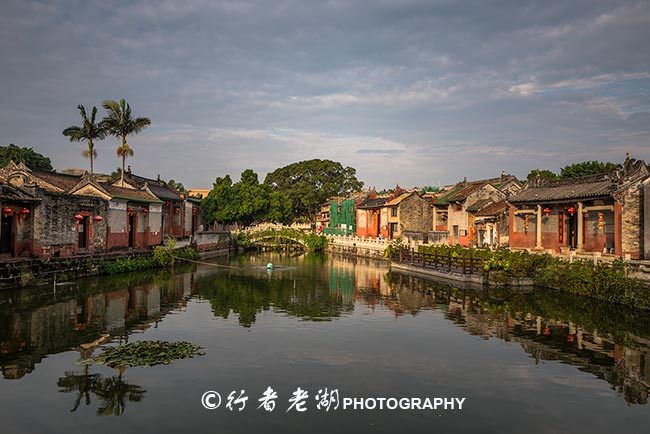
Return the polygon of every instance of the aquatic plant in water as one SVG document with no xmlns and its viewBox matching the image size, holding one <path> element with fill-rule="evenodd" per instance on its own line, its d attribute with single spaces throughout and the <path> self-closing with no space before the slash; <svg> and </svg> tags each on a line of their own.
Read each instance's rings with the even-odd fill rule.
<svg viewBox="0 0 650 434">
<path fill-rule="evenodd" d="M 111 367 L 124 367 L 151 366 L 163 364 L 169 364 L 178 359 L 191 358 L 197 355 L 204 355 L 201 351 L 201 347 L 185 341 L 176 342 L 156 341 L 138 341 L 114 347 L 106 348 L 95 360 L 96 363 L 105 364 Z"/>
</svg>

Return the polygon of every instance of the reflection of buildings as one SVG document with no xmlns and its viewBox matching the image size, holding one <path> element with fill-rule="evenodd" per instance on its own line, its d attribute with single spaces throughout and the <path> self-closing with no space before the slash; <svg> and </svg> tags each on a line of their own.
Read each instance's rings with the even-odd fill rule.
<svg viewBox="0 0 650 434">
<path fill-rule="evenodd" d="M 65 351 L 98 338 L 103 331 L 115 336 L 127 336 L 128 329 L 147 327 L 158 320 L 170 310 L 184 303 L 186 285 L 182 279 L 192 278 L 186 275 L 175 277 L 161 284 L 149 283 L 93 294 L 78 296 L 76 290 L 56 295 L 62 300 L 47 304 L 30 301 L 29 297 L 24 297 L 27 301 L 21 302 L 22 293 L 17 293 L 14 303 L 10 307 L 0 310 L 0 368 L 5 379 L 17 379 L 32 371 L 36 365 L 47 355 Z"/>
<path fill-rule="evenodd" d="M 541 297 L 541 294 L 518 294 L 463 291 L 398 273 L 390 273 L 393 291 L 400 295 L 398 304 L 394 298 L 385 299 L 384 304 L 398 314 L 409 310 L 414 313 L 421 309 L 438 303 L 440 308 L 447 311 L 446 318 L 452 321 L 469 333 L 487 339 L 494 337 L 510 342 L 516 342 L 536 361 L 553 360 L 576 366 L 582 371 L 590 373 L 606 381 L 630 403 L 646 404 L 650 390 L 650 340 L 624 330 L 617 330 L 616 338 L 610 333 L 601 332 L 592 326 L 588 328 L 570 321 L 540 316 L 535 313 L 534 303 L 521 304 L 523 310 L 513 308 L 514 302 Z M 597 323 L 604 319 L 599 317 L 602 312 L 589 317 L 589 313 L 582 310 L 580 318 Z M 556 301 L 558 318 L 571 318 L 571 313 L 566 307 L 563 311 Z M 610 314 L 617 318 L 624 314 L 614 307 Z"/>
</svg>

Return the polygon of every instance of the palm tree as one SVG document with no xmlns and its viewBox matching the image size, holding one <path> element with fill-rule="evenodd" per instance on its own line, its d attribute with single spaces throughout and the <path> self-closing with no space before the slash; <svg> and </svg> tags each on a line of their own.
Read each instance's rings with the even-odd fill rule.
<svg viewBox="0 0 650 434">
<path fill-rule="evenodd" d="M 102 127 L 110 134 L 121 139 L 121 142 L 117 149 L 117 155 L 122 159 L 121 182 L 124 183 L 124 175 L 126 158 L 134 155 L 133 149 L 129 145 L 126 139 L 128 135 L 137 134 L 151 124 L 150 119 L 145 117 L 132 118 L 130 105 L 126 103 L 125 99 L 121 99 L 119 102 L 114 100 L 105 100 L 102 104 L 107 113 L 101 123 Z"/>
<path fill-rule="evenodd" d="M 94 145 L 94 140 L 102 140 L 106 137 L 106 132 L 102 126 L 95 122 L 97 112 L 97 108 L 93 105 L 90 118 L 88 118 L 84 105 L 77 105 L 82 118 L 82 126 L 71 126 L 63 130 L 63 134 L 72 142 L 77 142 L 86 141 L 87 147 L 82 154 L 85 158 L 90 158 L 90 173 L 93 174 L 94 170 L 94 159 L 97 155 Z"/>
</svg>

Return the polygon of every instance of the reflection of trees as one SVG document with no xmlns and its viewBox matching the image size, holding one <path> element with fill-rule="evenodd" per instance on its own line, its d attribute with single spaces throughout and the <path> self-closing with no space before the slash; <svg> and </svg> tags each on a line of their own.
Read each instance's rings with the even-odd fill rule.
<svg viewBox="0 0 650 434">
<path fill-rule="evenodd" d="M 127 402 L 140 402 L 144 398 L 145 390 L 140 386 L 128 383 L 123 378 L 121 374 L 116 376 L 104 377 L 99 374 L 88 374 L 87 367 L 83 374 L 76 374 L 73 372 L 66 372 L 64 377 L 58 378 L 57 385 L 62 388 L 60 392 L 77 394 L 73 407 L 70 411 L 75 412 L 83 399 L 86 406 L 91 404 L 91 393 L 100 399 L 102 403 L 97 411 L 97 415 L 114 415 L 118 416 L 124 413 L 126 408 Z"/>
<path fill-rule="evenodd" d="M 256 313 L 273 308 L 303 319 L 315 321 L 322 320 L 327 320 L 353 310 L 353 303 L 352 299 L 346 299 L 340 294 L 334 294 L 330 292 L 329 288 L 311 280 L 297 280 L 284 278 L 263 279 L 255 276 L 217 274 L 208 277 L 197 283 L 200 296 L 210 302 L 214 315 L 226 319 L 231 312 L 237 314 L 241 325 L 247 327 L 251 326 L 256 321 Z"/>
</svg>

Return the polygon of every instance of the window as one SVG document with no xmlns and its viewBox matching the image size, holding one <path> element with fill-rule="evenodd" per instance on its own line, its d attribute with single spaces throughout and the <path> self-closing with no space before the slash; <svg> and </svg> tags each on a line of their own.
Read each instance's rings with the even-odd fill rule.
<svg viewBox="0 0 650 434">
<path fill-rule="evenodd" d="M 393 207 L 391 210 L 391 216 L 393 217 L 397 217 L 398 213 L 398 211 L 397 207 Z"/>
<path fill-rule="evenodd" d="M 453 228 L 453 235 L 454 239 L 457 239 L 459 236 L 459 227 L 458 225 L 454 225 Z"/>
</svg>

